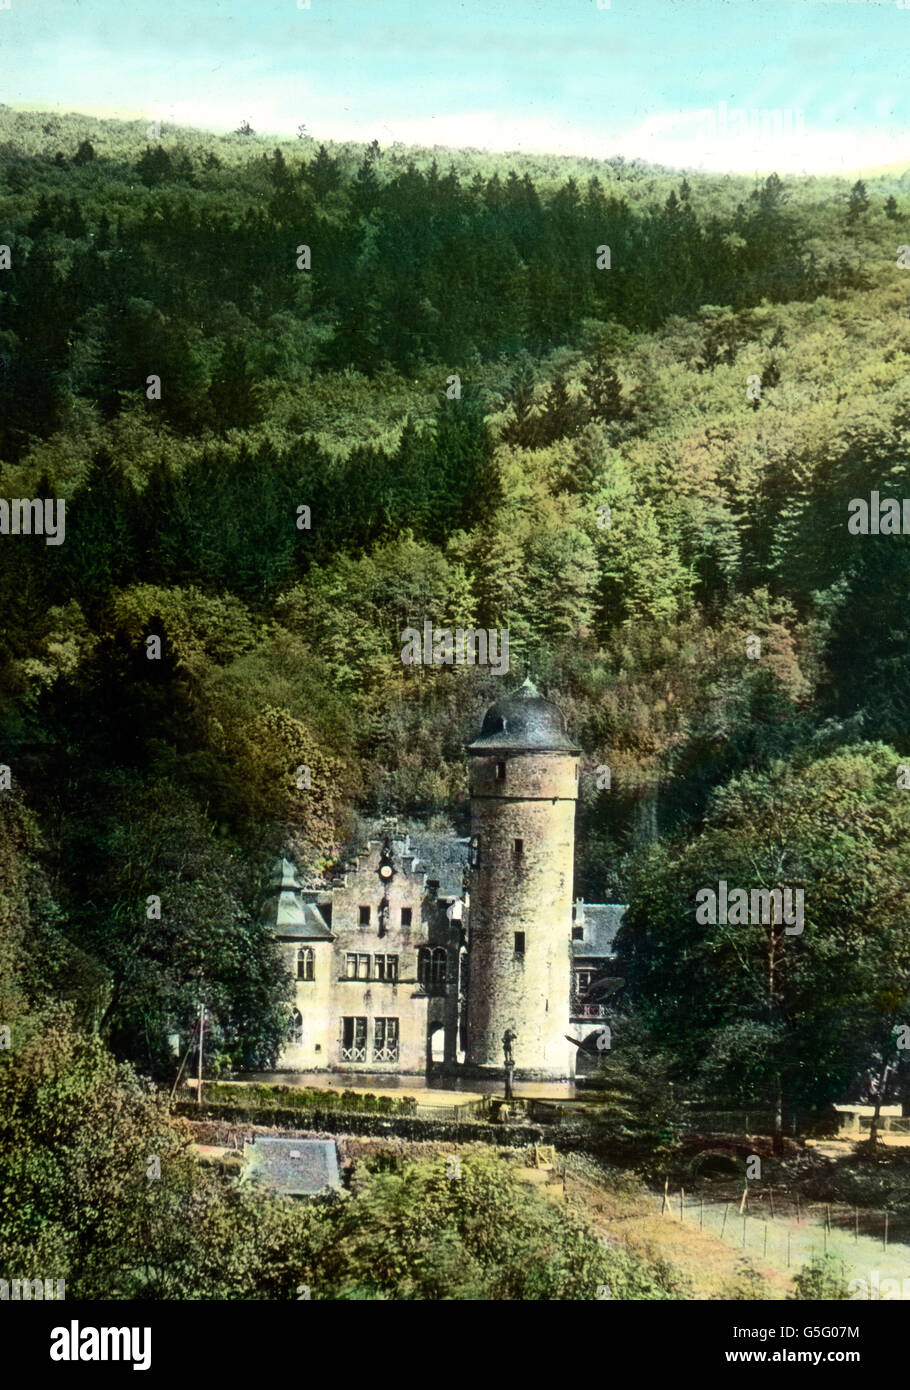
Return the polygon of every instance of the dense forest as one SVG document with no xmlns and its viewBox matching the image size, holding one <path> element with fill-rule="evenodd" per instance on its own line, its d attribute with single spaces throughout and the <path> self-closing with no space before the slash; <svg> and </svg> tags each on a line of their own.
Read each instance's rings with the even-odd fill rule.
<svg viewBox="0 0 910 1390">
<path fill-rule="evenodd" d="M 908 697 L 910 548 L 904 536 L 848 532 L 850 499 L 910 495 L 909 172 L 854 181 L 685 174 L 617 159 L 579 160 L 262 139 L 246 127 L 229 137 L 0 109 L 0 495 L 66 499 L 65 542 L 0 535 L 0 766 L 0 931 L 2 1015 L 23 1045 L 47 1028 L 74 1068 L 95 1030 L 116 1061 L 165 1082 L 173 1072 L 168 1035 L 189 1033 L 203 987 L 211 1017 L 209 1069 L 270 1066 L 284 1026 L 287 983 L 257 916 L 264 863 L 284 844 L 314 876 L 332 866 L 364 815 L 464 826 L 465 742 L 488 702 L 527 674 L 564 707 L 583 749 L 576 891 L 590 901 L 627 901 L 620 1015 L 692 1093 L 822 1106 L 903 1059 L 897 1043 L 910 1016 Z M 693 925 L 695 890 L 736 876 L 805 889 L 805 934 Z M 482 668 L 404 666 L 400 631 L 424 622 L 509 629 L 512 669 L 502 680 Z M 32 1079 L 0 1067 L 2 1095 L 40 1082 L 41 1053 L 32 1049 Z"/>
</svg>

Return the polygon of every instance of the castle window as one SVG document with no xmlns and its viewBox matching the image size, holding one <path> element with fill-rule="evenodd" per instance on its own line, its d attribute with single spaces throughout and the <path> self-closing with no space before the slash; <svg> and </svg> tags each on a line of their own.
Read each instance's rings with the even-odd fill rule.
<svg viewBox="0 0 910 1390">
<path fill-rule="evenodd" d="M 373 1060 L 379 1062 L 397 1062 L 399 1058 L 399 1018 L 383 1017 L 377 1017 L 374 1022 Z"/>
<path fill-rule="evenodd" d="M 297 979 L 301 981 L 312 981 L 314 977 L 314 954 L 311 947 L 300 947 L 297 951 L 296 963 L 297 971 Z"/>
<path fill-rule="evenodd" d="M 572 926 L 572 940 L 584 940 L 584 926 Z"/>
<path fill-rule="evenodd" d="M 412 907 L 401 907 L 401 923 L 402 927 L 410 926 L 412 923 Z"/>
<path fill-rule="evenodd" d="M 366 1044 L 367 1040 L 367 1018 L 362 1016 L 355 1017 L 350 1016 L 341 1018 L 341 1061 L 358 1062 L 365 1062 L 367 1058 Z"/>
<path fill-rule="evenodd" d="M 495 772 L 495 776 L 496 780 L 505 780 L 506 776 L 506 763 L 502 761 L 496 763 Z"/>
<path fill-rule="evenodd" d="M 446 951 L 442 948 L 436 948 L 422 947 L 418 953 L 418 978 L 421 985 L 427 993 L 436 994 L 444 994 L 446 989 L 447 965 L 447 958 Z"/>
<path fill-rule="evenodd" d="M 346 979 L 361 979 L 368 980 L 370 976 L 370 954 L 346 953 Z"/>
<path fill-rule="evenodd" d="M 296 1009 L 292 1012 L 289 1028 L 289 1040 L 296 1046 L 301 1046 L 303 1042 L 303 1019 L 300 1011 Z"/>
<path fill-rule="evenodd" d="M 515 955 L 524 955 L 525 951 L 525 932 L 514 932 L 514 949 Z"/>
<path fill-rule="evenodd" d="M 514 857 L 519 858 L 523 855 L 523 838 L 515 838 L 513 844 Z"/>
<path fill-rule="evenodd" d="M 398 978 L 398 955 L 376 955 L 374 959 L 375 963 L 375 979 L 394 983 Z"/>
<path fill-rule="evenodd" d="M 478 836 L 473 836 L 470 841 L 469 854 L 469 867 L 476 870 L 480 867 L 480 844 Z"/>
<path fill-rule="evenodd" d="M 361 926 L 370 925 L 371 910 L 368 905 L 361 905 L 359 908 L 359 923 Z"/>
</svg>

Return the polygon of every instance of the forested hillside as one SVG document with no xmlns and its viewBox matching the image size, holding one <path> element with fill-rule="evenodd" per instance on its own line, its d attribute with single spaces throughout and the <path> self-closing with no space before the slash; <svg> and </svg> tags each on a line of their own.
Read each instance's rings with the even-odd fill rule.
<svg viewBox="0 0 910 1390">
<path fill-rule="evenodd" d="M 680 1074 L 724 1072 L 723 1028 L 769 1029 L 775 1046 L 829 1027 L 838 1044 L 793 1091 L 801 1102 L 827 1101 L 879 1060 L 907 999 L 899 761 L 910 754 L 906 539 L 847 533 L 849 499 L 907 492 L 910 419 L 908 285 L 900 247 L 910 239 L 910 173 L 855 182 L 693 175 L 630 164 L 260 140 L 254 133 L 214 136 L 0 110 L 0 374 L 0 495 L 66 498 L 66 541 L 0 536 L 0 756 L 12 783 L 0 796 L 0 912 L 11 1012 L 66 997 L 81 1027 L 97 1026 L 116 1056 L 157 1077 L 169 1076 L 168 1034 L 189 1030 L 203 976 L 212 1008 L 211 1066 L 268 1066 L 284 1023 L 283 980 L 256 921 L 263 857 L 288 840 L 312 873 L 330 866 L 360 815 L 453 818 L 466 791 L 463 745 L 489 699 L 527 674 L 564 707 L 584 749 L 576 890 L 590 900 L 632 900 L 627 976 L 655 1030 L 672 978 Z M 839 932 L 856 965 L 862 1020 L 812 1014 L 813 962 L 792 990 L 728 984 L 693 1023 L 683 999 L 707 961 L 661 926 L 679 920 L 681 892 L 747 860 L 747 790 L 771 821 L 811 783 L 836 811 L 783 835 L 785 859 L 797 839 L 806 863 L 786 870 L 825 879 L 812 929 Z M 423 623 L 509 629 L 512 672 L 403 666 L 400 630 Z M 722 1083 L 753 1090 L 787 1069 L 779 1059 L 750 1070 L 750 1039 L 737 1034 L 736 1073 Z M 895 856 L 859 883 L 852 870 L 887 825 Z M 767 948 L 759 932 L 753 941 L 759 979 Z"/>
</svg>

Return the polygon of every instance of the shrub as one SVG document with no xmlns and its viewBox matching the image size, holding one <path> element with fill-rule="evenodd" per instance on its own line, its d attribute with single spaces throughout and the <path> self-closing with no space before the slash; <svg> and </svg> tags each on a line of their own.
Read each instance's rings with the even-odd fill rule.
<svg viewBox="0 0 910 1390">
<path fill-rule="evenodd" d="M 815 1256 L 804 1265 L 794 1280 L 795 1290 L 794 1299 L 803 1301 L 840 1300 L 849 1298 L 847 1285 L 839 1262 L 831 1256 Z"/>
</svg>

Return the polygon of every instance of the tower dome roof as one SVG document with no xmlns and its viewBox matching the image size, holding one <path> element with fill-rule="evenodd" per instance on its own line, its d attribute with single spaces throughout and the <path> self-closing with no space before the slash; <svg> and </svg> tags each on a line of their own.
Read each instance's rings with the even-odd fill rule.
<svg viewBox="0 0 910 1390">
<path fill-rule="evenodd" d="M 575 753 L 581 752 L 568 735 L 564 715 L 556 704 L 542 697 L 530 679 L 526 679 L 519 688 L 491 705 L 484 716 L 479 736 L 469 745 L 468 751 L 474 753 L 501 750 L 519 751 L 523 750 L 552 751 Z"/>
</svg>

